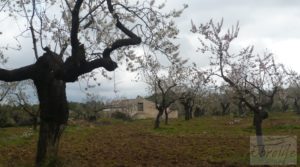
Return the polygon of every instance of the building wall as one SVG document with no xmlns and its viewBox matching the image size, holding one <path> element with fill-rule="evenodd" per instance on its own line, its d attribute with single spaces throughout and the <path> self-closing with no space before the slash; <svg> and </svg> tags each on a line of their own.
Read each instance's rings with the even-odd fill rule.
<svg viewBox="0 0 300 167">
<path fill-rule="evenodd" d="M 141 119 L 156 118 L 158 112 L 155 106 L 155 103 L 145 99 L 141 97 L 137 97 L 136 99 L 124 100 L 117 102 L 113 102 L 111 108 L 104 111 L 106 114 L 107 115 L 112 115 L 110 114 L 117 111 L 122 112 L 123 112 L 131 116 L 132 118 L 137 119 Z M 169 118 L 178 118 L 178 110 L 177 112 L 176 110 L 169 113 Z M 141 103 L 143 104 L 143 111 L 138 111 L 138 104 Z"/>
<path fill-rule="evenodd" d="M 138 119 L 157 118 L 156 117 L 158 113 L 158 111 L 155 106 L 155 103 L 152 102 L 144 99 L 143 99 L 138 102 L 142 102 L 144 105 L 144 111 L 137 111 L 133 116 L 133 118 Z M 169 118 L 178 118 L 178 113 L 177 111 L 173 111 L 169 113 Z M 165 117 L 165 115 L 162 116 Z"/>
</svg>

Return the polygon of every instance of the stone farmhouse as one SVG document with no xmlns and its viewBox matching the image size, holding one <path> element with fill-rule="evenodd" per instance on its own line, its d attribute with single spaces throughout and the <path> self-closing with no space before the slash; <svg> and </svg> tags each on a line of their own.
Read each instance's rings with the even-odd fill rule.
<svg viewBox="0 0 300 167">
<path fill-rule="evenodd" d="M 144 98 L 138 95 L 136 99 L 132 99 L 116 100 L 111 102 L 111 104 L 106 107 L 103 111 L 104 114 L 109 117 L 113 112 L 122 112 L 128 115 L 134 119 L 143 119 L 156 118 L 158 112 L 155 106 L 155 103 Z M 169 114 L 169 118 L 178 118 L 178 111 L 176 110 L 172 110 L 168 109 Z"/>
</svg>

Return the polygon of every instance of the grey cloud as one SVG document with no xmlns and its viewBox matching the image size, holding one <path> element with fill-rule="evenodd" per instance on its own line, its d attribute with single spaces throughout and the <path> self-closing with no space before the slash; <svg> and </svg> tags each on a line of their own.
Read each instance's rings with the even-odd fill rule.
<svg viewBox="0 0 300 167">
<path fill-rule="evenodd" d="M 258 52 L 268 47 L 272 51 L 281 50 L 280 54 L 285 53 L 286 46 L 280 46 L 288 41 L 300 41 L 300 0 L 187 0 L 168 0 L 165 10 L 176 8 L 181 8 L 182 4 L 186 3 L 190 6 L 184 12 L 181 17 L 176 19 L 175 23 L 179 25 L 180 33 L 178 40 L 181 46 L 179 54 L 185 58 L 189 58 L 191 62 L 195 61 L 198 65 L 203 66 L 208 65 L 208 58 L 196 52 L 197 47 L 199 43 L 196 36 L 190 32 L 191 25 L 189 21 L 193 20 L 196 25 L 207 22 L 212 18 L 217 21 L 224 17 L 224 27 L 229 27 L 239 21 L 241 29 L 239 37 L 234 43 L 232 50 L 238 50 L 242 45 L 253 44 Z M 125 96 L 132 98 L 138 95 L 147 95 L 146 84 L 133 82 L 133 75 L 121 68 L 115 72 L 116 80 L 117 93 L 114 92 L 114 80 L 109 81 L 101 79 L 101 86 L 93 89 L 92 91 L 100 96 L 110 97 Z M 32 53 L 32 43 L 29 39 L 22 41 L 23 48 L 22 52 L 8 52 L 10 62 L 4 66 L 13 67 L 18 67 L 29 64 L 34 62 L 34 57 Z M 81 91 L 77 82 L 72 84 L 67 84 L 67 89 L 68 99 L 74 101 L 80 101 L 85 99 L 85 93 Z M 275 55 L 281 60 L 287 59 L 292 60 L 288 66 L 294 67 L 299 71 L 298 67 L 295 60 L 299 60 L 295 56 L 300 54 L 297 48 L 288 46 L 290 55 Z M 9 32 L 10 25 L 2 25 L 1 31 L 5 30 Z M 14 33 L 7 34 L 10 39 L 4 42 L 12 41 L 10 36 L 15 35 Z M 86 84 L 81 83 L 83 90 Z M 5 37 L 0 35 L 2 39 Z M 162 3 L 164 0 L 160 0 Z M 298 46 L 294 44 L 293 46 Z"/>
</svg>

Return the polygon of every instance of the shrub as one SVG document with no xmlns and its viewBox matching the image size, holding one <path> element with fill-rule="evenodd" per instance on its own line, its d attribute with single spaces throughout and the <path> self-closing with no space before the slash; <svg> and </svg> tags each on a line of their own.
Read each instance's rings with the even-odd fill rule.
<svg viewBox="0 0 300 167">
<path fill-rule="evenodd" d="M 15 126 L 16 124 L 15 120 L 9 115 L 9 112 L 5 111 L 0 111 L 0 127 L 8 127 Z"/>
<path fill-rule="evenodd" d="M 126 121 L 131 121 L 132 119 L 129 115 L 122 112 L 117 111 L 113 113 L 112 113 L 111 117 L 116 119 L 120 119 Z"/>
</svg>

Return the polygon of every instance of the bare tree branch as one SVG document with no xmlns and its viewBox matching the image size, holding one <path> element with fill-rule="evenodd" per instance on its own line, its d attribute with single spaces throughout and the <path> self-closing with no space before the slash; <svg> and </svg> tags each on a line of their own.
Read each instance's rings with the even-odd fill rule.
<svg viewBox="0 0 300 167">
<path fill-rule="evenodd" d="M 3 94 L 1 94 L 0 102 L 1 101 L 3 101 L 7 94 L 10 92 L 11 88 L 12 87 L 8 87 Z"/>
<path fill-rule="evenodd" d="M 33 20 L 35 15 L 36 5 L 35 0 L 32 0 L 32 15 L 30 21 L 30 29 L 32 37 L 33 47 L 34 53 L 36 60 L 37 60 L 39 56 L 38 57 L 37 45 L 37 41 L 35 35 L 35 30 L 33 26 Z"/>
<path fill-rule="evenodd" d="M 16 69 L 12 70 L 0 69 L 0 80 L 8 82 L 19 81 L 30 79 L 32 79 L 33 78 L 36 71 L 35 63 L 31 65 L 26 66 Z"/>
<path fill-rule="evenodd" d="M 78 54 L 77 54 L 79 46 L 78 34 L 79 28 L 79 14 L 81 6 L 83 2 L 83 0 L 77 0 L 73 10 L 72 11 L 72 24 L 70 37 L 71 37 L 72 54 L 73 57 L 76 58 L 77 58 Z"/>
<path fill-rule="evenodd" d="M 141 38 L 139 37 L 131 31 L 124 26 L 119 20 L 119 16 L 115 13 L 113 7 L 111 3 L 111 0 L 107 0 L 107 2 L 108 8 L 110 12 L 113 16 L 114 20 L 115 18 L 117 22 L 116 24 L 117 28 L 118 28 L 130 38 L 125 39 L 121 39 L 117 40 L 110 46 L 105 49 L 103 53 L 103 58 L 109 58 L 110 60 L 110 53 L 115 50 L 121 47 L 126 46 L 132 45 L 136 45 L 141 43 Z"/>
<path fill-rule="evenodd" d="M 32 14 L 30 18 L 30 20 L 27 12 L 27 9 L 25 8 L 25 4 L 23 0 L 21 1 L 23 2 L 21 2 L 24 13 L 28 23 L 29 23 L 29 27 L 31 34 L 31 36 L 33 44 L 34 55 L 36 59 L 37 60 L 39 56 L 38 57 L 37 46 L 36 42 L 37 42 L 35 35 L 35 30 L 33 24 L 33 20 L 35 15 L 36 5 L 35 0 L 32 0 Z"/>
<path fill-rule="evenodd" d="M 101 5 L 106 1 L 104 0 L 102 1 L 96 6 L 88 12 L 85 16 L 80 19 L 79 23 L 81 23 L 83 21 L 90 15 L 100 7 L 101 7 Z"/>
<path fill-rule="evenodd" d="M 70 5 L 68 1 L 66 0 L 65 1 L 65 2 L 70 12 L 72 12 L 71 6 Z"/>
</svg>

